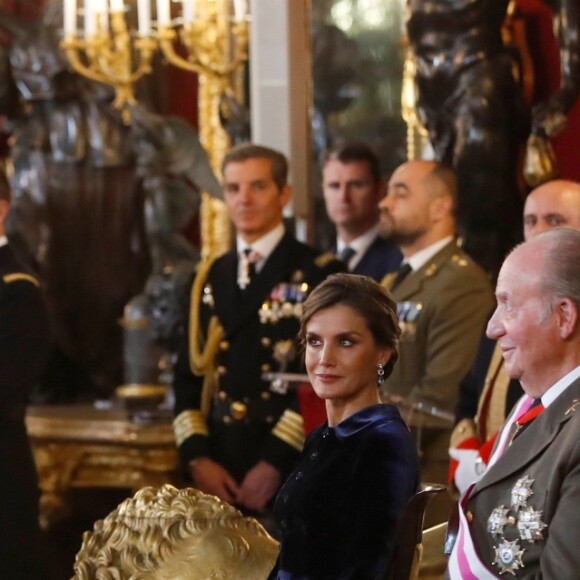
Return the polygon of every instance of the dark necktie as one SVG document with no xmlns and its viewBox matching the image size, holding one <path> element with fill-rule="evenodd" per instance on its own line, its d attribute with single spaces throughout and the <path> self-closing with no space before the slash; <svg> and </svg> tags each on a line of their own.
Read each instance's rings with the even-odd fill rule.
<svg viewBox="0 0 580 580">
<path fill-rule="evenodd" d="M 528 410 L 519 417 L 512 426 L 512 430 L 509 443 L 510 445 L 531 423 L 535 418 L 543 412 L 544 407 L 540 398 L 534 399 Z"/>
<path fill-rule="evenodd" d="M 390 287 L 391 291 L 397 287 L 404 279 L 408 274 L 412 272 L 412 266 L 408 263 L 403 263 L 400 267 Z"/>
<path fill-rule="evenodd" d="M 356 253 L 356 250 L 349 246 L 345 246 L 337 255 L 337 258 L 343 262 L 348 269 L 350 262 Z"/>
</svg>

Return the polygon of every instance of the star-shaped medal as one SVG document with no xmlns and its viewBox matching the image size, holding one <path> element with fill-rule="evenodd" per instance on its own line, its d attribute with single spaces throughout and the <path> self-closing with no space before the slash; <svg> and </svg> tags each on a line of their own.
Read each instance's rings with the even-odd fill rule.
<svg viewBox="0 0 580 580">
<path fill-rule="evenodd" d="M 505 526 L 508 524 L 509 520 L 507 515 L 510 509 L 502 505 L 495 508 L 491 513 L 488 519 L 487 527 L 487 531 L 494 537 L 496 537 L 503 534 Z"/>
<path fill-rule="evenodd" d="M 497 565 L 499 569 L 499 574 L 509 573 L 515 576 L 515 572 L 524 566 L 522 561 L 522 557 L 525 550 L 521 549 L 517 540 L 511 541 L 503 540 L 498 546 L 494 546 L 495 556 L 493 563 L 493 565 Z"/>
<path fill-rule="evenodd" d="M 516 511 L 527 506 L 527 499 L 533 495 L 532 487 L 534 482 L 534 480 L 527 475 L 517 480 L 511 492 L 511 507 Z"/>
<path fill-rule="evenodd" d="M 518 514 L 517 526 L 521 539 L 526 541 L 533 542 L 543 539 L 542 531 L 548 526 L 541 520 L 542 512 L 543 511 L 534 509 L 530 506 L 519 511 Z"/>
</svg>

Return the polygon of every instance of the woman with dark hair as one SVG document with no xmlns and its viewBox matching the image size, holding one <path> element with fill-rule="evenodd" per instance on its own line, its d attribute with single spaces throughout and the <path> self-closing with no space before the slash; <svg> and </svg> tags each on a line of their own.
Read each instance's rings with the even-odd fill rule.
<svg viewBox="0 0 580 580">
<path fill-rule="evenodd" d="M 295 469 L 279 492 L 275 505 L 275 514 L 282 536 L 280 557 L 270 577 L 277 580 L 347 580 L 382 579 L 387 577 L 393 553 L 396 522 L 407 502 L 418 489 L 418 459 L 410 433 L 395 407 L 381 403 L 378 386 L 388 377 L 397 359 L 399 332 L 396 305 L 385 289 L 368 277 L 349 274 L 336 274 L 328 278 L 313 291 L 304 304 L 300 333 L 305 349 L 305 363 L 314 391 L 326 403 L 327 422 L 310 435 Z"/>
</svg>

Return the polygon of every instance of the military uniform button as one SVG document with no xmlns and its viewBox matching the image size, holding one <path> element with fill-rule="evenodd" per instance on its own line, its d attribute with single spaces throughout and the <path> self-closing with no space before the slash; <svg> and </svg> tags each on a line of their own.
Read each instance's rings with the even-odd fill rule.
<svg viewBox="0 0 580 580">
<path fill-rule="evenodd" d="M 246 417 L 247 413 L 247 405 L 240 401 L 233 401 L 230 406 L 230 414 L 233 419 L 238 420 L 242 420 Z"/>
<path fill-rule="evenodd" d="M 315 451 L 313 452 L 312 452 L 311 456 L 310 456 L 313 460 L 317 458 L 318 457 L 318 453 L 319 452 Z"/>
<path fill-rule="evenodd" d="M 221 366 L 221 365 L 217 367 L 217 372 L 219 376 L 224 376 L 226 373 L 227 375 L 227 369 L 225 366 Z"/>
<path fill-rule="evenodd" d="M 270 338 L 268 337 L 262 337 L 261 342 L 262 346 L 267 347 L 271 346 L 272 342 Z"/>
<path fill-rule="evenodd" d="M 230 348 L 230 344 L 229 341 L 225 340 L 221 340 L 219 344 L 219 348 L 223 351 L 225 351 L 229 349 Z"/>
<path fill-rule="evenodd" d="M 465 515 L 468 522 L 468 523 L 472 523 L 472 522 L 474 518 L 473 514 L 471 511 L 467 511 Z"/>
<path fill-rule="evenodd" d="M 228 398 L 228 396 L 226 392 L 224 391 L 219 391 L 218 394 L 218 399 L 221 401 L 226 401 Z"/>
<path fill-rule="evenodd" d="M 295 478 L 297 480 L 298 480 L 302 479 L 303 475 L 303 473 L 304 472 L 300 471 L 296 473 Z"/>
<path fill-rule="evenodd" d="M 261 365 L 261 371 L 264 372 L 269 372 L 271 369 L 271 365 L 266 363 Z"/>
<path fill-rule="evenodd" d="M 269 400 L 271 397 L 271 393 L 268 391 L 263 391 L 261 394 L 261 398 L 264 400 Z"/>
</svg>

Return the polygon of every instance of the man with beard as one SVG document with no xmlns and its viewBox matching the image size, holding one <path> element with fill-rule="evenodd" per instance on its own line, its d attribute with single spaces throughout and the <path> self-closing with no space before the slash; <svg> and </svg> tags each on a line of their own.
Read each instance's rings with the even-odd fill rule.
<svg viewBox="0 0 580 580">
<path fill-rule="evenodd" d="M 444 165 L 429 161 L 409 161 L 396 168 L 389 182 L 387 196 L 379 203 L 383 230 L 399 245 L 404 257 L 400 273 L 386 276 L 383 282 L 398 303 L 399 320 L 402 331 L 399 360 L 392 374 L 385 383 L 385 395 L 429 408 L 434 407 L 452 413 L 457 400 L 459 383 L 473 362 L 481 334 L 494 303 L 491 285 L 484 272 L 457 246 L 456 223 L 457 186 L 455 173 Z M 414 421 L 421 426 L 421 468 L 423 481 L 444 483 L 447 478 L 449 427 L 428 428 L 416 415 Z"/>
</svg>

